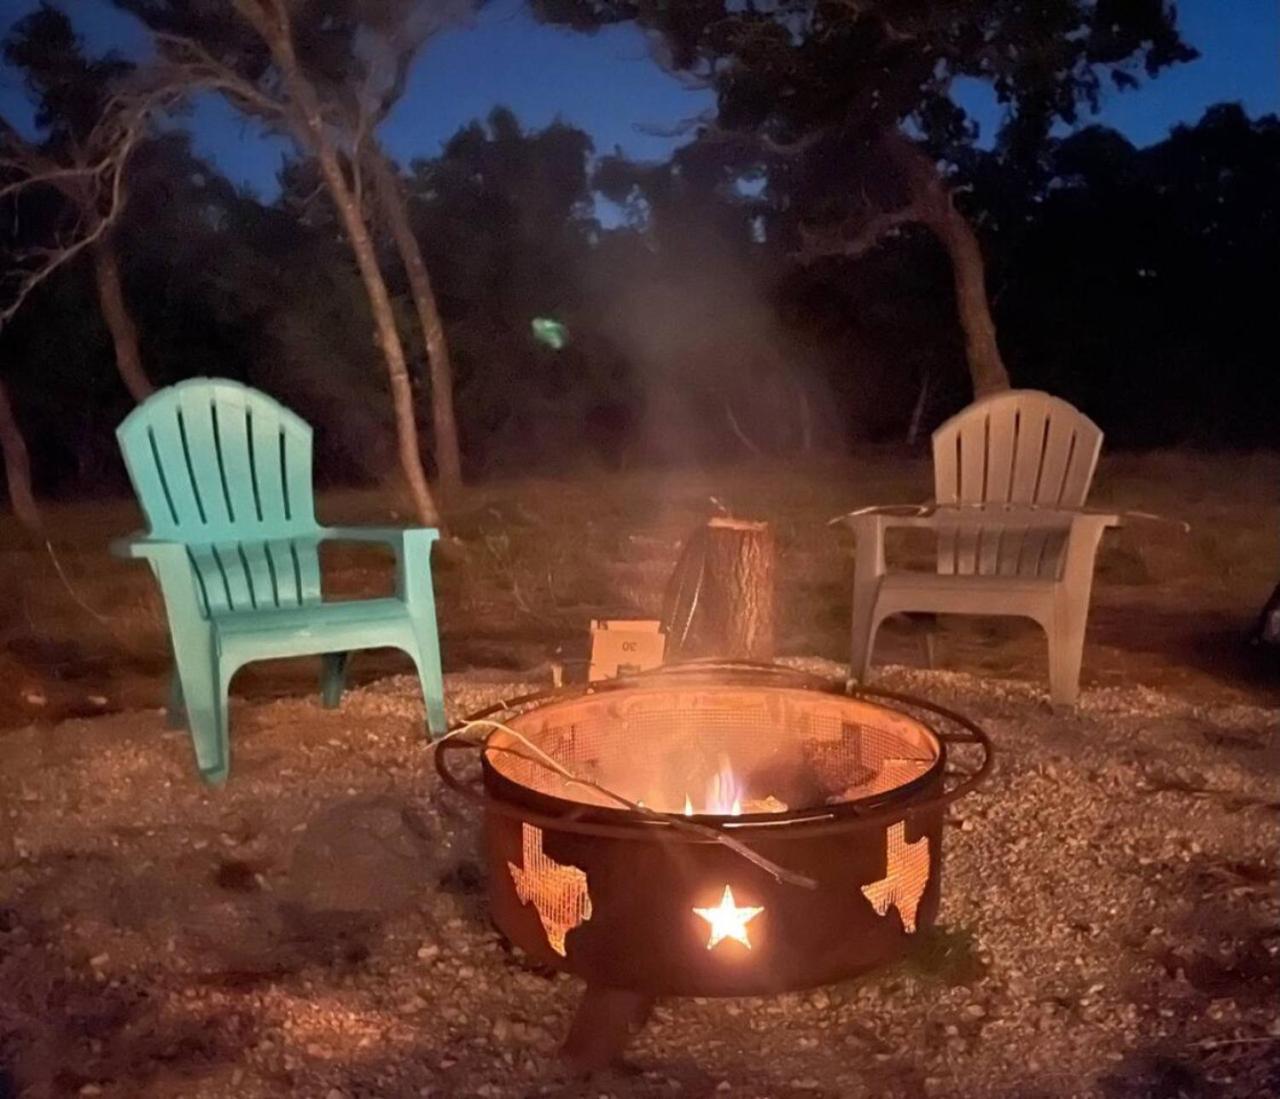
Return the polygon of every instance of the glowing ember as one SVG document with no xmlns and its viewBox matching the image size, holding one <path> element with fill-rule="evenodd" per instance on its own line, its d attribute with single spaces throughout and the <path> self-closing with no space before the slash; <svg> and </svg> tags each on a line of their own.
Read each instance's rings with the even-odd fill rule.
<svg viewBox="0 0 1280 1099">
<path fill-rule="evenodd" d="M 727 884 L 719 904 L 716 908 L 700 908 L 696 907 L 692 910 L 710 925 L 710 931 L 707 947 L 708 951 L 727 938 L 738 942 L 750 950 L 751 944 L 748 937 L 746 925 L 763 911 L 763 907 L 739 907 L 735 903 L 731 888 Z"/>
</svg>

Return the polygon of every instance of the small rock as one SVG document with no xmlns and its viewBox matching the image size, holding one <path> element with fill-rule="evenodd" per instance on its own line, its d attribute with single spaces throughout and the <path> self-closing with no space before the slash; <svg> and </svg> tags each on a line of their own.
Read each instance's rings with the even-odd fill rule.
<svg viewBox="0 0 1280 1099">
<path fill-rule="evenodd" d="M 425 943 L 417 950 L 416 955 L 419 960 L 428 961 L 433 960 L 440 955 L 440 947 L 434 943 Z"/>
<path fill-rule="evenodd" d="M 715 1091 L 720 1092 L 726 1092 L 730 1091 L 732 1086 L 728 1080 L 722 1080 L 717 1083 Z"/>
<path fill-rule="evenodd" d="M 90 958 L 88 963 L 91 967 L 96 969 L 104 966 L 109 962 L 110 958 L 109 954 L 105 953 L 101 953 Z"/>
<path fill-rule="evenodd" d="M 326 1092 L 325 1099 L 347 1099 L 346 1093 L 340 1089 L 335 1087 L 330 1089 Z"/>
<path fill-rule="evenodd" d="M 78 1094 L 82 1096 L 94 1096 L 101 1095 L 103 1091 L 102 1087 L 96 1084 L 89 1083 L 82 1086 L 79 1090 Z"/>
</svg>

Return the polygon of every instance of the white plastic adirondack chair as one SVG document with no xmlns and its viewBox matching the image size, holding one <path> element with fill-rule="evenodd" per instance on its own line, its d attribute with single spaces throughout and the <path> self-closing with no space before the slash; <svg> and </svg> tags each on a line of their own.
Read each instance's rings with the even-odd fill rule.
<svg viewBox="0 0 1280 1099">
<path fill-rule="evenodd" d="M 1048 636 L 1050 693 L 1054 703 L 1071 704 L 1076 700 L 1096 553 L 1104 529 L 1121 523 L 1117 514 L 1082 513 L 1101 447 L 1102 431 L 1088 418 L 1063 400 L 1036 391 L 1014 390 L 983 398 L 945 422 L 932 434 L 936 505 L 928 514 L 902 515 L 867 513 L 845 517 L 856 538 L 850 678 L 866 680 L 877 630 L 886 617 L 905 612 L 1027 616 L 1040 624 Z M 884 534 L 891 527 L 925 528 L 937 532 L 937 571 L 891 572 L 886 568 Z"/>
</svg>

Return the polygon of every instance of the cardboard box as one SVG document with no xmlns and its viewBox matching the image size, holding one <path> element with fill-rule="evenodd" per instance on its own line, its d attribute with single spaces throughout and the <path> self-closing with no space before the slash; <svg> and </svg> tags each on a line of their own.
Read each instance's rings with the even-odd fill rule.
<svg viewBox="0 0 1280 1099">
<path fill-rule="evenodd" d="M 665 636 L 661 631 L 661 623 L 656 620 L 591 620 L 592 645 L 588 679 L 593 681 L 657 667 L 662 664 L 665 650 Z"/>
</svg>

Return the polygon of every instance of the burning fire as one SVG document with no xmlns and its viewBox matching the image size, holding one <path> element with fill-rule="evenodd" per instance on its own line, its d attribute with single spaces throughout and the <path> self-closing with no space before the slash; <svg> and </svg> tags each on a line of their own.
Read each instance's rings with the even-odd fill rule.
<svg viewBox="0 0 1280 1099">
<path fill-rule="evenodd" d="M 744 785 L 735 774 L 727 756 L 721 755 L 718 769 L 708 780 L 701 810 L 696 810 L 689 794 L 685 794 L 683 813 L 687 816 L 692 816 L 696 812 L 718 815 L 738 816 L 742 814 L 745 791 Z"/>
</svg>

